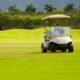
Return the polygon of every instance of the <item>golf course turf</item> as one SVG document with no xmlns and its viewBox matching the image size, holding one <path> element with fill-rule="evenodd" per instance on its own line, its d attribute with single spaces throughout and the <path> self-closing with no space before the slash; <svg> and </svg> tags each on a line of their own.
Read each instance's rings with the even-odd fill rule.
<svg viewBox="0 0 80 80">
<path fill-rule="evenodd" d="M 69 52 L 64 53 L 60 52 L 53 53 L 47 52 L 49 53 L 41 53 L 41 43 L 43 40 L 44 33 L 44 29 L 42 27 L 41 29 L 29 30 L 18 29 L 14 29 L 2 31 L 0 33 L 0 80 L 80 80 L 80 30 L 78 29 L 72 29 L 71 31 L 72 37 L 74 48 L 74 52 L 72 53 L 67 53 Z"/>
</svg>

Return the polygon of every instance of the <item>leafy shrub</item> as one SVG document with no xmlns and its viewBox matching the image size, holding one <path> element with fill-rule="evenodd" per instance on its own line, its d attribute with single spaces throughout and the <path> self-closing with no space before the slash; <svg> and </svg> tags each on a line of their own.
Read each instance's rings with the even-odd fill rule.
<svg viewBox="0 0 80 80">
<path fill-rule="evenodd" d="M 0 30 L 7 29 L 9 26 L 9 17 L 5 15 L 0 15 Z"/>
</svg>

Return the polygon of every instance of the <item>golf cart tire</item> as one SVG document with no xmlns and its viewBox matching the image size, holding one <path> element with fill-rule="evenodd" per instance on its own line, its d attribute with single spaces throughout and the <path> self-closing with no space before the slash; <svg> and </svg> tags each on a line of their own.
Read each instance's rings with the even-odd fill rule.
<svg viewBox="0 0 80 80">
<path fill-rule="evenodd" d="M 46 53 L 47 51 L 46 47 L 45 49 L 42 43 L 41 50 L 42 48 L 42 53 Z"/>
<path fill-rule="evenodd" d="M 49 48 L 50 46 L 50 51 L 53 52 L 57 51 L 56 50 L 54 43 L 50 43 Z"/>
<path fill-rule="evenodd" d="M 68 47 L 69 52 L 73 52 L 74 50 L 73 49 L 73 45 L 71 43 Z"/>
</svg>

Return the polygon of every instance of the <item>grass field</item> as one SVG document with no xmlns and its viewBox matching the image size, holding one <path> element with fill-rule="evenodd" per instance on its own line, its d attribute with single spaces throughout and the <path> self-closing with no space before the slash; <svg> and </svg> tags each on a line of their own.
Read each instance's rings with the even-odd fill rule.
<svg viewBox="0 0 80 80">
<path fill-rule="evenodd" d="M 44 29 L 30 30 L 23 30 L 17 29 L 19 30 L 13 29 L 11 30 L 1 31 L 0 34 L 0 80 L 80 80 L 80 30 L 76 29 L 71 30 L 72 36 L 74 47 L 74 52 L 72 53 L 53 53 L 47 52 L 49 53 L 43 54 L 41 52 L 40 45 L 43 40 L 43 35 Z"/>
</svg>

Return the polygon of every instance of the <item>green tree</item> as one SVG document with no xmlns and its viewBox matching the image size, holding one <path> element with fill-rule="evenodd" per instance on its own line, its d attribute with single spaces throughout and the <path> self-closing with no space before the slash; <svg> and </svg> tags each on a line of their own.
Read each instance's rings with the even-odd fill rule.
<svg viewBox="0 0 80 80">
<path fill-rule="evenodd" d="M 80 12 L 80 5 L 78 9 Z"/>
<path fill-rule="evenodd" d="M 44 10 L 46 10 L 46 12 L 52 12 L 54 8 L 53 8 L 51 4 L 47 4 L 45 5 L 44 6 Z"/>
<path fill-rule="evenodd" d="M 2 12 L 2 11 L 0 7 L 0 12 Z"/>
<path fill-rule="evenodd" d="M 74 9 L 74 4 L 70 3 L 67 3 L 67 4 L 64 9 L 65 12 L 69 12 L 68 13 L 73 11 Z"/>
<path fill-rule="evenodd" d="M 0 30 L 3 30 L 9 28 L 8 25 L 9 27 L 9 17 L 5 15 L 1 14 L 0 15 Z"/>
<path fill-rule="evenodd" d="M 28 13 L 35 13 L 36 12 L 36 8 L 31 4 L 29 4 L 26 9 L 25 11 Z"/>
<path fill-rule="evenodd" d="M 8 9 L 9 12 L 20 12 L 20 10 L 15 6 L 17 5 L 12 5 L 14 6 L 10 6 Z"/>
</svg>

